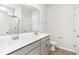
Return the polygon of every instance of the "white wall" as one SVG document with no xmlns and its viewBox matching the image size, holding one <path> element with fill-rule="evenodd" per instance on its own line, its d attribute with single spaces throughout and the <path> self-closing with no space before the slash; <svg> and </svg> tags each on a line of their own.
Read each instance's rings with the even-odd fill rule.
<svg viewBox="0 0 79 59">
<path fill-rule="evenodd" d="M 75 5 L 49 5 L 47 8 L 47 32 L 50 33 L 51 33 L 51 40 L 56 41 L 58 45 L 58 46 L 73 50 L 74 50 L 73 43 L 73 16 L 74 8 L 73 10 L 74 6 Z"/>
</svg>

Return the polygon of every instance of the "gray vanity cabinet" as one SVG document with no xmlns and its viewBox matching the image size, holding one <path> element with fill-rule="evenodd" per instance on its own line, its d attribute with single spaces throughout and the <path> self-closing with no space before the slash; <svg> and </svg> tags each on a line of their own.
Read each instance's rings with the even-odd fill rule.
<svg viewBox="0 0 79 59">
<path fill-rule="evenodd" d="M 41 39 L 30 44 L 25 46 L 26 47 L 24 47 L 13 52 L 8 55 L 48 55 L 50 47 L 50 40 L 48 35 L 47 37 L 45 37 Z"/>
<path fill-rule="evenodd" d="M 27 54 L 28 55 L 40 55 L 40 47 L 38 47 L 36 48 Z"/>
<path fill-rule="evenodd" d="M 30 52 L 37 48 L 40 44 L 40 41 L 35 41 L 37 42 L 34 42 L 26 46 L 15 51 L 9 54 L 10 55 L 26 55 Z M 38 51 L 39 51 L 39 50 L 38 49 Z"/>
</svg>

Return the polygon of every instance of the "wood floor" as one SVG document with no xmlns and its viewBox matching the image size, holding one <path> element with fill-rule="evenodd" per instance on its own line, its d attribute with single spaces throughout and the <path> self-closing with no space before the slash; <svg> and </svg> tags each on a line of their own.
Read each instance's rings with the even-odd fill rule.
<svg viewBox="0 0 79 59">
<path fill-rule="evenodd" d="M 52 52 L 54 51 L 50 51 L 50 54 L 48 55 L 76 55 L 76 53 L 72 52 L 62 49 L 56 48 L 56 51 Z"/>
</svg>

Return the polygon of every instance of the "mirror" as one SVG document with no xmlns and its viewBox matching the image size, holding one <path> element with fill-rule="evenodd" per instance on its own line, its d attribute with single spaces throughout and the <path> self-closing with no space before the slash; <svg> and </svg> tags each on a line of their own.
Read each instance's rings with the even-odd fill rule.
<svg viewBox="0 0 79 59">
<path fill-rule="evenodd" d="M 35 8 L 31 6 L 22 4 L 18 6 L 15 10 L 15 16 L 16 16 L 20 18 L 19 23 L 19 33 L 23 33 L 34 32 L 38 32 L 39 30 L 39 11 Z"/>
<path fill-rule="evenodd" d="M 21 6 L 21 33 L 28 32 L 32 32 L 32 10 L 29 8 L 25 6 Z"/>
<path fill-rule="evenodd" d="M 0 6 L 0 35 L 5 34 L 17 34 L 18 32 L 18 18 L 17 18 L 13 16 L 14 12 L 14 9 L 11 8 L 7 6 L 1 5 Z"/>
<path fill-rule="evenodd" d="M 10 4 L 6 5 L 0 5 L 0 32 L 1 36 L 3 34 L 14 34 L 23 33 L 34 32 L 38 32 L 39 30 L 39 11 L 35 8 L 31 6 L 22 4 Z"/>
<path fill-rule="evenodd" d="M 22 5 L 21 6 L 21 33 L 34 32 L 38 32 L 39 30 L 39 11 L 36 9 L 30 6 Z"/>
</svg>

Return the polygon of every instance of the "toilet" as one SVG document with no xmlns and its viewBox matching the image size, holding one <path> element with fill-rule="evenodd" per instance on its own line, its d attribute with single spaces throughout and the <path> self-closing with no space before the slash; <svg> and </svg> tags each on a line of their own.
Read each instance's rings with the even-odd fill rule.
<svg viewBox="0 0 79 59">
<path fill-rule="evenodd" d="M 51 45 L 50 49 L 51 51 L 55 51 L 55 50 L 57 43 L 53 41 L 50 41 L 50 47 Z"/>
</svg>

